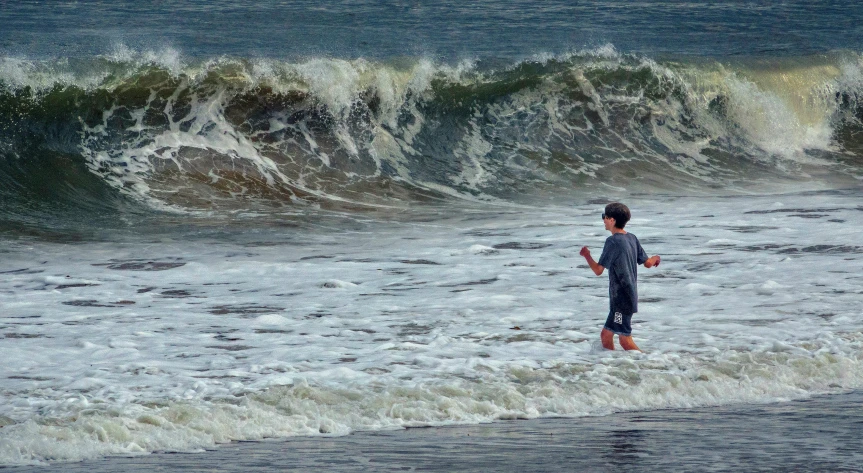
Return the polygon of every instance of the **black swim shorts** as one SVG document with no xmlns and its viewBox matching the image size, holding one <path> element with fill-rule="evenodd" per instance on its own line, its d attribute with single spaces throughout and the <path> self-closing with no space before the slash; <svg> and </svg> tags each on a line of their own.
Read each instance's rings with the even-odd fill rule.
<svg viewBox="0 0 863 473">
<path fill-rule="evenodd" d="M 604 328 L 616 334 L 626 336 L 631 336 L 632 331 L 631 328 L 631 319 L 633 314 L 629 313 L 623 313 L 615 310 L 611 310 L 605 323 Z"/>
</svg>

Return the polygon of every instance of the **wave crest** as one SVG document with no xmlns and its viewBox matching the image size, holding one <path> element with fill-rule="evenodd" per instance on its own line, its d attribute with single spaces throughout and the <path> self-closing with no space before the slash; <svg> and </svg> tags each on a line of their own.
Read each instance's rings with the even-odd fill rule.
<svg viewBox="0 0 863 473">
<path fill-rule="evenodd" d="M 184 64 L 176 52 L 137 54 L 121 49 L 111 56 L 76 62 L 69 60 L 41 63 L 5 59 L 0 68 L 0 131 L 6 144 L 2 151 L 6 166 L 11 159 L 37 160 L 32 155 L 64 154 L 115 190 L 161 207 L 196 208 L 244 207 L 251 202 L 272 204 L 352 202 L 376 205 L 452 196 L 465 199 L 510 200 L 608 185 L 635 190 L 653 190 L 737 188 L 829 174 L 833 185 L 854 182 L 859 170 L 861 59 L 855 55 L 730 65 L 707 62 L 664 62 L 619 53 L 610 47 L 563 56 L 539 57 L 504 66 L 478 61 L 449 66 L 422 59 L 407 59 L 386 63 L 318 57 L 295 63 L 274 60 L 221 58 Z"/>
</svg>

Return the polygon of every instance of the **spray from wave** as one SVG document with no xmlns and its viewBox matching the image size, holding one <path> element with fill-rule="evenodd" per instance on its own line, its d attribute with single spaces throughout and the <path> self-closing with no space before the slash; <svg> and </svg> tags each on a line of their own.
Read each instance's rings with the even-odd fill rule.
<svg viewBox="0 0 863 473">
<path fill-rule="evenodd" d="M 426 59 L 405 59 L 384 63 L 316 57 L 301 62 L 232 58 L 185 62 L 177 51 L 139 53 L 122 48 L 109 56 L 77 60 L 34 61 L 9 58 L 0 60 L 0 167 L 6 201 L 90 199 L 97 205 L 131 198 L 157 208 L 222 209 L 309 204 L 354 203 L 384 205 L 444 198 L 515 201 L 551 194 L 611 188 L 641 191 L 708 191 L 775 188 L 809 179 L 832 187 L 858 184 L 861 175 L 863 60 L 854 53 L 723 66 L 714 62 L 665 62 L 619 53 L 611 46 L 564 56 L 530 58 L 501 67 L 478 61 L 445 66 Z"/>
</svg>

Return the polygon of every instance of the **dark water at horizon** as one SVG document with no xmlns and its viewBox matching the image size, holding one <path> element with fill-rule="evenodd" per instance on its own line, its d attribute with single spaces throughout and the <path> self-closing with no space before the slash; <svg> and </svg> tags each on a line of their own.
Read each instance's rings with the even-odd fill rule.
<svg viewBox="0 0 863 473">
<path fill-rule="evenodd" d="M 840 49 L 859 50 L 863 42 L 863 8 L 854 2 L 816 1 L 755 2 L 740 0 L 709 2 L 668 1 L 578 2 L 556 0 L 546 2 L 485 0 L 476 2 L 378 1 L 261 1 L 248 4 L 229 1 L 84 2 L 68 1 L 51 2 L 32 1 L 0 2 L 0 52 L 31 57 L 84 56 L 99 54 L 119 43 L 138 49 L 174 47 L 193 57 L 221 55 L 287 58 L 318 56 L 383 58 L 424 56 L 454 60 L 462 58 L 519 58 L 539 53 L 559 53 L 611 43 L 623 51 L 654 56 L 664 54 L 716 57 L 791 56 L 809 55 Z"/>
</svg>

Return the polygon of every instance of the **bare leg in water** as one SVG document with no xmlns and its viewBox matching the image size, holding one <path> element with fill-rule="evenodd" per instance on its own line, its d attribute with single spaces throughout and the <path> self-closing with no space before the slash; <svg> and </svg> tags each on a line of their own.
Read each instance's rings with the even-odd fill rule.
<svg viewBox="0 0 863 473">
<path fill-rule="evenodd" d="M 601 332 L 601 339 L 603 347 L 609 350 L 614 350 L 614 333 L 607 329 L 603 328 Z M 627 336 L 619 335 L 619 340 L 621 347 L 625 350 L 634 350 L 641 351 L 634 341 L 631 336 Z"/>
</svg>

